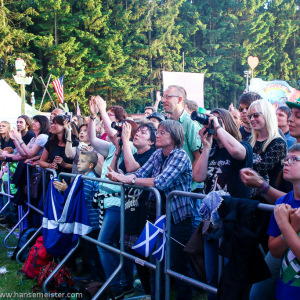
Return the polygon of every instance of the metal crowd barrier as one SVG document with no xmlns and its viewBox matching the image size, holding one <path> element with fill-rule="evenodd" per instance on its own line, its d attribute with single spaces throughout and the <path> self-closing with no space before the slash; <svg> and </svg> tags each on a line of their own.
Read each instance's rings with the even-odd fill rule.
<svg viewBox="0 0 300 300">
<path fill-rule="evenodd" d="M 20 217 L 16 225 L 10 230 L 6 236 L 3 241 L 4 245 L 7 249 L 13 249 L 16 247 L 9 246 L 7 245 L 7 241 L 9 238 L 18 227 L 25 219 L 28 215 L 30 211 L 30 208 L 35 208 L 34 206 L 30 205 L 30 172 L 29 167 L 32 165 L 28 164 L 26 166 L 27 186 L 27 210 L 25 214 Z M 45 190 L 46 172 L 48 172 L 52 173 L 55 178 L 57 175 L 56 171 L 52 169 L 46 168 L 41 168 L 43 173 L 42 172 L 43 187 L 43 191 L 42 196 L 43 194 L 43 201 L 45 198 Z M 18 206 L 23 208 L 23 207 L 22 204 Z M 10 190 L 10 184 L 8 184 L 9 188 L 9 192 Z M 10 197 L 13 198 L 13 196 Z"/>
<path fill-rule="evenodd" d="M 183 274 L 178 273 L 171 270 L 171 257 L 170 253 L 171 239 L 171 198 L 175 195 L 185 196 L 187 197 L 201 199 L 205 198 L 206 195 L 202 194 L 191 193 L 179 191 L 173 191 L 166 197 L 166 257 L 165 280 L 165 299 L 170 299 L 170 276 L 180 280 L 192 285 L 203 289 L 214 294 L 217 294 L 217 288 L 183 275 Z M 274 205 L 263 204 L 258 204 L 258 208 L 264 210 L 269 211 L 273 211 Z M 221 256 L 219 256 L 218 264 L 220 269 L 218 271 L 220 276 L 222 270 L 223 263 L 222 260 L 223 260 Z"/>
<path fill-rule="evenodd" d="M 4 196 L 8 198 L 7 200 L 8 200 L 6 204 L 1 208 L 0 213 L 0 214 L 5 211 L 5 209 L 9 206 L 10 202 L 10 199 L 14 197 L 14 196 L 10 194 L 10 177 L 9 162 L 7 162 L 8 174 L 8 182 L 7 180 L 8 186 L 8 193 L 2 192 L 0 190 L 0 195 Z"/>
<path fill-rule="evenodd" d="M 101 288 L 95 295 L 92 299 L 95 300 L 100 296 L 109 285 L 113 279 L 121 270 L 123 265 L 124 257 L 153 270 L 155 270 L 156 274 L 155 281 L 156 279 L 156 299 L 160 299 L 160 262 L 157 260 L 155 265 L 151 263 L 141 259 L 135 256 L 125 252 L 125 248 L 124 244 L 125 238 L 124 239 L 125 231 L 125 187 L 136 188 L 141 189 L 153 192 L 156 198 L 156 215 L 159 216 L 161 215 L 161 199 L 160 194 L 157 189 L 152 187 L 148 188 L 134 185 L 127 185 L 117 182 L 113 182 L 105 179 L 95 178 L 91 178 L 86 176 L 82 176 L 82 180 L 89 180 L 107 183 L 109 184 L 121 186 L 121 198 L 120 233 L 120 249 L 112 247 L 87 236 L 82 236 L 80 237 L 86 240 L 110 251 L 120 255 L 120 264 L 110 277 L 106 281 Z M 55 275 L 76 249 L 79 246 L 80 240 L 79 238 L 76 246 L 70 250 L 70 251 L 57 266 L 55 269 L 46 280 L 43 285 L 44 292 L 49 294 L 47 287 L 48 284 Z M 21 253 L 34 238 L 42 228 L 42 225 L 37 231 L 18 252 L 16 257 L 18 262 L 21 263 L 19 259 Z M 67 177 L 76 177 L 76 174 L 64 173 L 59 173 L 58 179 L 60 180 L 62 176 Z M 26 203 L 29 207 L 41 214 L 43 214 L 43 212 L 30 204 L 31 203 Z"/>
</svg>

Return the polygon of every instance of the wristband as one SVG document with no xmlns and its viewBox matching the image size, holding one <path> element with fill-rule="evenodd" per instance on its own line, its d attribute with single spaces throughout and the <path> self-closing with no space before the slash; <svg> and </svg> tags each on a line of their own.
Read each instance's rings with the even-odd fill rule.
<svg viewBox="0 0 300 300">
<path fill-rule="evenodd" d="M 219 128 L 221 128 L 223 127 L 219 125 L 219 126 L 216 127 L 215 131 L 217 132 Z"/>
<path fill-rule="evenodd" d="M 12 157 L 6 157 L 5 160 L 7 162 L 13 162 Z"/>
<path fill-rule="evenodd" d="M 96 118 L 97 117 L 94 117 L 90 116 L 90 119 L 94 121 Z"/>
<path fill-rule="evenodd" d="M 286 240 L 285 239 L 283 235 L 282 233 L 281 236 L 282 240 Z"/>
<path fill-rule="evenodd" d="M 67 142 L 72 143 L 72 140 L 66 140 Z"/>
<path fill-rule="evenodd" d="M 262 194 L 266 194 L 270 188 L 270 184 L 269 186 L 266 182 L 263 182 L 263 183 L 259 188 L 260 193 Z"/>
<path fill-rule="evenodd" d="M 25 143 L 23 142 L 19 144 L 21 145 L 20 146 Z"/>
</svg>

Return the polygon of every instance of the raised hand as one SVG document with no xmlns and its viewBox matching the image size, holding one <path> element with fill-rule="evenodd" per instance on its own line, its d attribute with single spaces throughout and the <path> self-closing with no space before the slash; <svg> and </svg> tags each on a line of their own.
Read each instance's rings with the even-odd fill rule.
<svg viewBox="0 0 300 300">
<path fill-rule="evenodd" d="M 93 118 L 96 117 L 97 114 L 99 110 L 98 111 L 98 107 L 94 96 L 92 96 L 89 101 L 89 108 L 91 115 Z"/>
<path fill-rule="evenodd" d="M 107 105 L 106 101 L 103 98 L 98 95 L 95 98 L 96 103 L 99 111 L 101 112 L 102 111 L 106 111 Z"/>
</svg>

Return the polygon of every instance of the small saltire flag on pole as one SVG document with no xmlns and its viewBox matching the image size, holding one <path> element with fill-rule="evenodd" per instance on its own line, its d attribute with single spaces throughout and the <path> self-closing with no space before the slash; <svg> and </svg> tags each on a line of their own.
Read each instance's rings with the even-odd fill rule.
<svg viewBox="0 0 300 300">
<path fill-rule="evenodd" d="M 54 81 L 52 83 L 54 87 L 55 91 L 58 96 L 61 103 L 64 103 L 64 98 L 63 85 L 63 81 L 64 75 L 63 75 Z"/>
<path fill-rule="evenodd" d="M 146 257 L 148 257 L 156 243 L 160 229 L 159 229 L 151 223 L 148 220 L 147 222 L 143 230 L 143 231 L 132 248 L 134 250 L 140 254 Z"/>
<path fill-rule="evenodd" d="M 80 108 L 77 100 L 77 108 L 76 115 L 81 116 L 81 113 Z"/>
<path fill-rule="evenodd" d="M 152 254 L 157 259 L 161 262 L 163 259 L 165 254 L 166 248 L 166 236 L 165 231 L 162 235 L 161 240 L 160 238 L 159 244 L 157 248 Z"/>
<path fill-rule="evenodd" d="M 166 215 L 161 215 L 163 216 L 157 217 L 157 219 L 155 221 L 154 225 L 159 228 L 161 233 L 162 233 L 165 231 L 166 223 Z"/>
</svg>

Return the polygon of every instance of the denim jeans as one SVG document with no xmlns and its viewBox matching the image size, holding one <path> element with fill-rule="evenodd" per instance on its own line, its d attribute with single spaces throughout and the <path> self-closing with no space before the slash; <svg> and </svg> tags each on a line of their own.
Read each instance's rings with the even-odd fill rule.
<svg viewBox="0 0 300 300">
<path fill-rule="evenodd" d="M 187 253 L 183 251 L 183 246 L 173 240 L 171 242 L 171 269 L 174 271 L 184 275 L 190 277 L 189 270 L 189 258 Z M 188 218 L 183 221 L 177 224 L 171 224 L 171 237 L 177 241 L 184 245 L 187 243 L 191 236 L 192 232 L 192 222 L 191 218 Z M 177 295 L 176 300 L 188 300 L 192 299 L 192 286 L 180 280 L 176 279 Z M 160 289 L 161 295 L 160 299 L 165 299 L 165 283 L 163 270 L 164 268 L 164 259 L 161 265 L 161 280 Z M 154 272 L 151 272 L 151 280 L 150 278 L 151 286 L 151 299 L 155 299 L 155 279 Z M 155 263 L 154 257 L 151 257 L 151 262 Z"/>
<path fill-rule="evenodd" d="M 280 274 L 280 270 L 282 258 L 275 258 L 270 254 L 272 253 L 268 252 L 265 258 L 265 262 L 266 262 L 268 266 L 272 276 L 269 278 L 265 280 L 252 285 L 249 298 L 251 300 L 271 300 L 275 299 L 276 287 L 277 281 Z"/>
<path fill-rule="evenodd" d="M 106 209 L 101 229 L 99 234 L 98 241 L 111 246 L 115 247 L 119 245 L 120 233 L 120 207 L 113 206 Z M 117 254 L 105 249 L 98 246 L 98 249 L 100 256 L 101 261 L 107 280 L 111 275 L 117 268 L 119 264 L 120 260 L 120 256 Z M 118 295 L 123 292 L 123 288 L 121 282 L 121 276 L 119 272 L 114 278 L 111 282 L 110 286 L 113 294 Z M 125 273 L 123 282 L 124 286 L 128 286 L 132 285 L 133 279 L 130 275 Z M 128 265 L 123 267 L 124 273 L 128 269 Z M 124 264 L 128 263 L 128 261 L 124 259 Z"/>
</svg>

